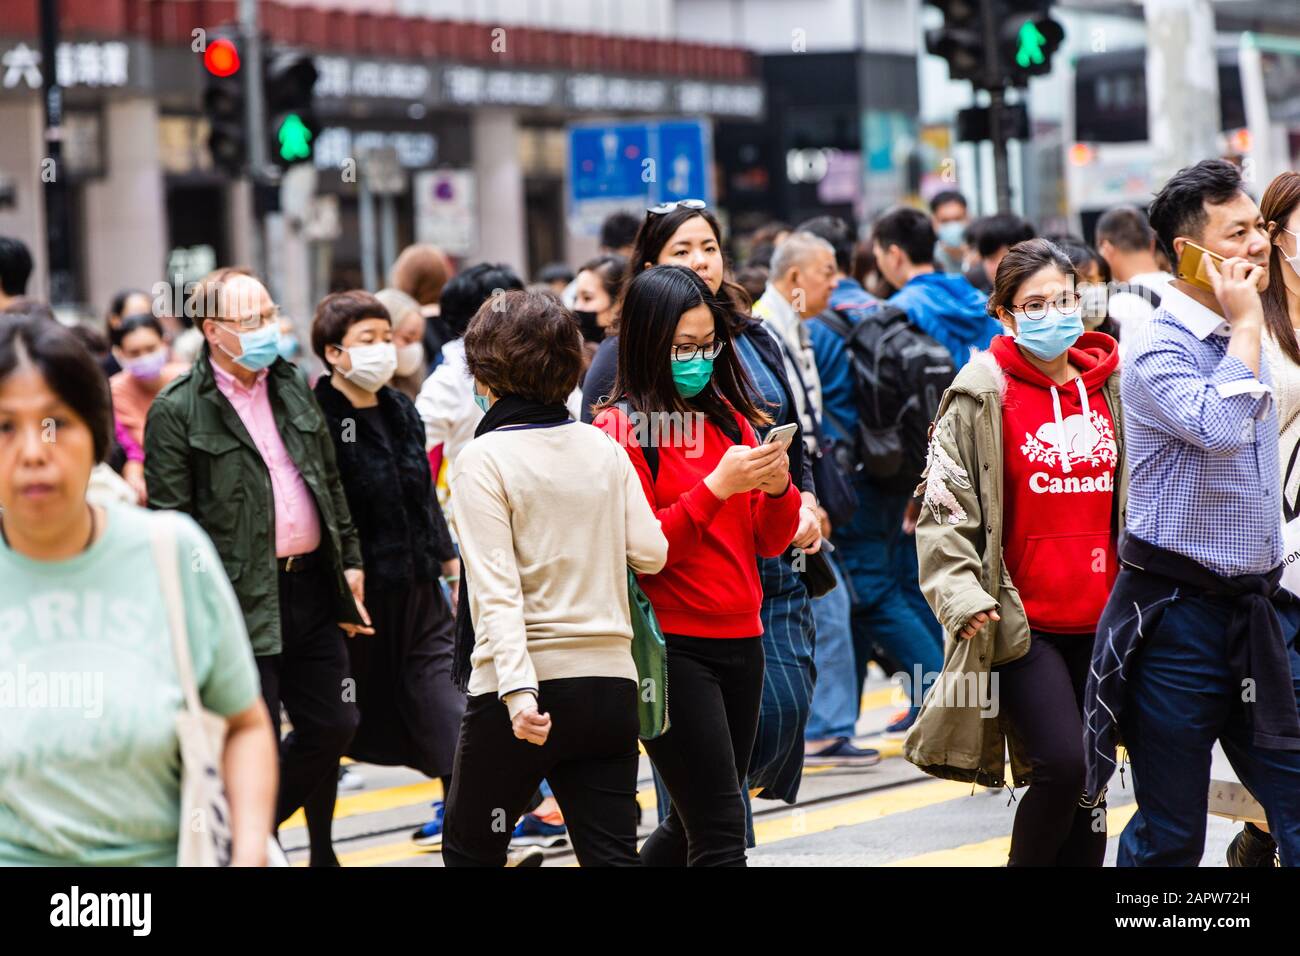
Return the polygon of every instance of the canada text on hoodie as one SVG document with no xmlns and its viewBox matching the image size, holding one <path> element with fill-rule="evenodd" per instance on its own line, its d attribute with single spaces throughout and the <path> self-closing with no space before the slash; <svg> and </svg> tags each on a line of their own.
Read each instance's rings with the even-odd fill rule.
<svg viewBox="0 0 1300 956">
<path fill-rule="evenodd" d="M 1057 633 L 1093 633 L 1117 572 L 1113 506 L 1118 448 L 1102 388 L 1119 363 L 1117 343 L 1104 333 L 1085 333 L 1069 351 L 1069 363 L 1082 373 L 1066 385 L 1058 385 L 1028 361 L 1010 336 L 996 336 L 989 350 L 1005 374 L 1007 386 L 1003 400 L 1004 514 L 1003 546 L 1006 565 L 1032 628 Z"/>
</svg>

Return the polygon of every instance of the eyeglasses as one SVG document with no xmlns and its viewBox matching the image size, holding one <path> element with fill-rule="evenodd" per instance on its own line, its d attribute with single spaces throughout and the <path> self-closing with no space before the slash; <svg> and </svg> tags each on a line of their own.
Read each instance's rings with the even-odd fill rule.
<svg viewBox="0 0 1300 956">
<path fill-rule="evenodd" d="M 710 343 L 703 345 L 688 344 L 674 345 L 672 349 L 673 359 L 680 362 L 689 361 L 697 357 L 709 360 L 714 359 L 722 350 L 726 343 L 720 340 L 716 340 Z"/>
<path fill-rule="evenodd" d="M 229 318 L 220 320 L 234 325 L 242 332 L 256 331 L 272 323 L 278 323 L 284 315 L 278 306 L 274 306 L 267 311 L 257 315 L 244 316 L 239 318 Z"/>
<path fill-rule="evenodd" d="M 1078 293 L 1070 292 L 1064 292 L 1059 296 L 1053 299 L 1033 299 L 1021 305 L 1012 305 L 1009 311 L 1021 318 L 1033 321 L 1041 320 L 1046 317 L 1048 310 L 1054 306 L 1058 311 L 1064 314 L 1072 314 L 1080 308 L 1081 302 L 1081 297 Z"/>
<path fill-rule="evenodd" d="M 664 203 L 651 207 L 647 207 L 647 212 L 653 214 L 660 215 L 664 215 L 671 212 L 679 207 L 687 209 L 699 210 L 706 209 L 707 205 L 705 201 L 698 199 L 684 199 Z"/>
</svg>

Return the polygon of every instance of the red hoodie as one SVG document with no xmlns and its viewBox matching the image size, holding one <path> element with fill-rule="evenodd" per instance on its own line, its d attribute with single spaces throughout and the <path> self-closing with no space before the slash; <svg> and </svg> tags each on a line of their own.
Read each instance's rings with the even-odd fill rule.
<svg viewBox="0 0 1300 956">
<path fill-rule="evenodd" d="M 755 637 L 763 633 L 759 612 L 763 596 L 755 558 L 779 556 L 791 542 L 797 530 L 801 497 L 792 482 L 781 496 L 771 496 L 758 489 L 719 500 L 703 482 L 732 442 L 712 421 L 704 424 L 689 447 L 683 442 L 658 444 L 658 469 L 654 479 L 634 432 L 620 408 L 607 408 L 592 423 L 610 434 L 626 448 L 669 544 L 667 562 L 659 574 L 638 577 L 664 632 L 707 638 Z M 752 446 L 758 442 L 748 421 L 736 414 L 743 442 Z"/>
<path fill-rule="evenodd" d="M 1005 373 L 1007 386 L 1003 401 L 1004 473 L 1003 549 L 1006 567 L 1020 595 L 1031 627 L 1055 633 L 1093 633 L 1117 573 L 1113 501 L 1118 450 L 1102 386 L 1119 365 L 1116 341 L 1103 333 L 1087 332 L 1069 351 L 1069 362 L 1083 374 L 1060 387 L 1030 363 L 1008 335 L 994 337 L 989 351 Z"/>
</svg>

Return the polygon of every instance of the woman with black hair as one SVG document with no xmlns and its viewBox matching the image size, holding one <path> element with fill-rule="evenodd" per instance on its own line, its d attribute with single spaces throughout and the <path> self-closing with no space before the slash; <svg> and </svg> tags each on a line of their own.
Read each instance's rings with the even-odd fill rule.
<svg viewBox="0 0 1300 956">
<path fill-rule="evenodd" d="M 226 717 L 227 731 L 220 759 L 229 802 L 233 865 L 265 865 L 277 784 L 276 752 L 240 607 L 211 541 L 188 516 L 116 505 L 92 505 L 85 496 L 92 469 L 107 453 L 113 430 L 109 391 L 95 361 L 71 331 L 42 318 L 0 316 L 0 674 L 28 674 L 0 729 L 0 865 L 176 865 L 182 822 L 177 716 L 185 704 L 175 647 L 186 647 L 202 708 Z M 188 640 L 172 642 L 168 609 L 179 611 Z M 165 599 L 163 560 L 174 563 L 173 601 Z M 67 699 L 24 694 L 39 679 Z"/>
<path fill-rule="evenodd" d="M 814 626 L 810 596 L 793 563 L 799 551 L 812 554 L 819 550 L 822 532 L 811 464 L 802 435 L 797 434 L 787 447 L 788 466 L 803 499 L 798 530 L 786 555 L 759 559 L 758 568 L 763 594 L 761 613 L 767 668 L 758 734 L 747 791 L 758 790 L 761 797 L 795 802 L 804 764 L 804 733 L 811 704 L 814 680 Z M 683 265 L 701 278 L 718 301 L 735 344 L 735 357 L 745 372 L 747 394 L 771 419 L 755 427 L 760 441 L 774 426 L 800 423 L 795 390 L 804 384 L 788 379 L 782 344 L 762 323 L 745 314 L 751 302 L 747 293 L 727 277 L 719 222 L 701 201 L 690 200 L 649 210 L 637 236 L 629 266 L 633 277 L 655 265 Z M 607 339 L 594 361 L 584 387 L 584 405 L 614 391 L 614 345 Z M 620 329 L 636 319 L 624 310 L 617 323 Z M 873 754 L 867 753 L 859 758 L 869 762 Z"/>
<path fill-rule="evenodd" d="M 744 792 L 763 693 L 764 656 L 761 583 L 756 558 L 774 558 L 788 547 L 800 525 L 801 503 L 782 444 L 759 444 L 754 429 L 772 424 L 753 396 L 753 386 L 739 358 L 729 311 L 701 276 L 686 268 L 666 266 L 646 270 L 630 282 L 624 297 L 614 399 L 605 404 L 595 422 L 626 447 L 669 543 L 668 560 L 663 570 L 641 582 L 666 633 L 671 726 L 665 734 L 644 743 L 671 796 L 673 807 L 642 848 L 641 862 L 652 865 L 744 865 L 746 836 Z"/>
<path fill-rule="evenodd" d="M 590 260 L 579 269 L 575 281 L 573 316 L 577 319 L 583 338 L 583 373 L 584 377 L 601 343 L 614 323 L 618 299 L 627 271 L 627 260 L 620 255 L 606 254 Z"/>
</svg>

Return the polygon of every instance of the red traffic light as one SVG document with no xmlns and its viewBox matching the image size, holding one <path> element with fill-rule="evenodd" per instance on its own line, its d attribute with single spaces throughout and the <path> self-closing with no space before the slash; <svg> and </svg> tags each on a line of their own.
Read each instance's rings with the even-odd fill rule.
<svg viewBox="0 0 1300 956">
<path fill-rule="evenodd" d="M 234 42 L 228 39 L 220 38 L 211 41 L 207 46 L 204 53 L 204 66 L 212 75 L 222 78 L 234 75 L 240 69 L 240 59 L 238 49 Z"/>
</svg>

